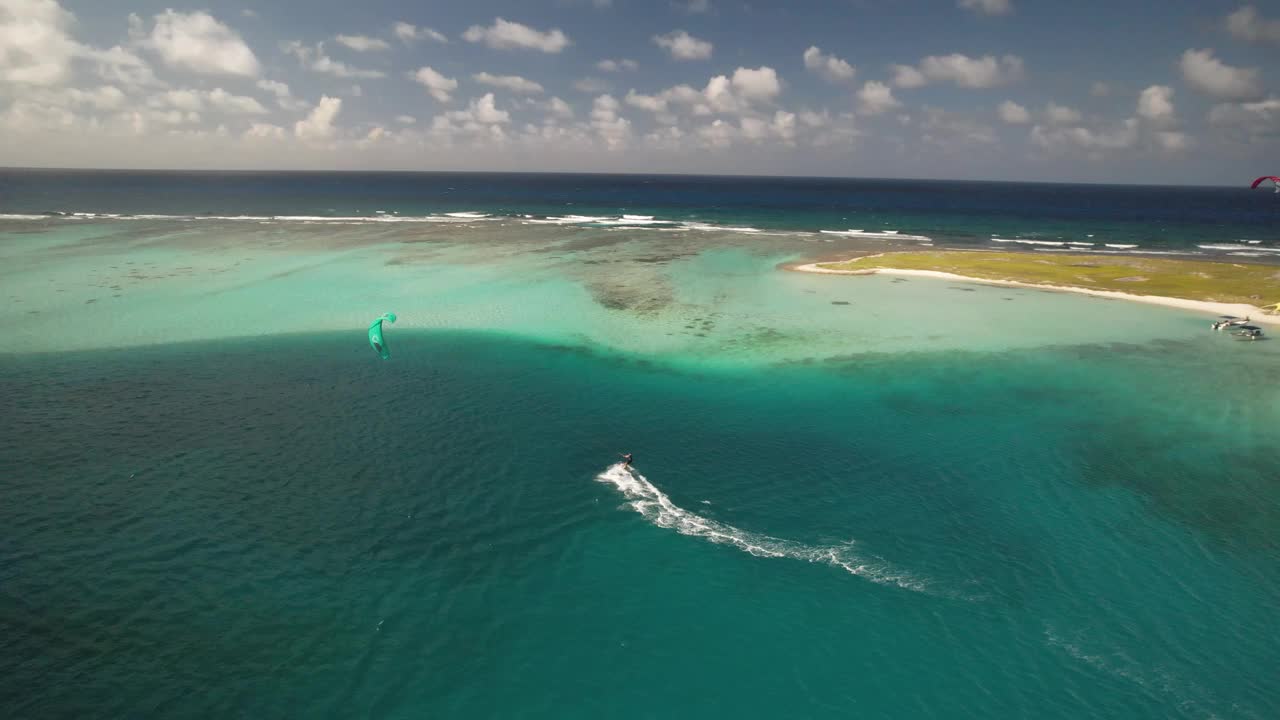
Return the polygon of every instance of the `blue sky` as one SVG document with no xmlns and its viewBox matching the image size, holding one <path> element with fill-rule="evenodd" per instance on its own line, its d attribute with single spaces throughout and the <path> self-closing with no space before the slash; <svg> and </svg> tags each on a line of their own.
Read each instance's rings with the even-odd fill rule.
<svg viewBox="0 0 1280 720">
<path fill-rule="evenodd" d="M 1272 67 L 1280 56 L 1280 3 L 1173 0 L 1162 2 L 1011 0 L 547 0 L 246 2 L 228 1 L 0 0 L 0 165 L 196 168 L 568 170 L 1234 184 L 1275 171 L 1280 102 Z"/>
</svg>

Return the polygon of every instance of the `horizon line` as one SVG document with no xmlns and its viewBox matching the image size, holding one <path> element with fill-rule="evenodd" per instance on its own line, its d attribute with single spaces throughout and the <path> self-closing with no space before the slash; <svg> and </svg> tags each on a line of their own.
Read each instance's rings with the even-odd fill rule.
<svg viewBox="0 0 1280 720">
<path fill-rule="evenodd" d="M 379 169 L 265 169 L 240 168 L 226 169 L 202 168 L 156 168 L 0 165 L 0 172 L 10 171 L 112 173 L 258 174 L 393 174 L 416 175 L 446 174 L 497 175 L 568 175 L 606 177 L 649 177 L 724 178 L 773 180 L 833 180 L 886 182 L 955 183 L 959 182 L 1016 185 L 1046 185 L 1069 186 L 1174 188 L 1208 188 L 1221 189 L 1238 187 L 1227 184 L 1116 182 L 985 179 L 942 177 L 904 177 L 813 175 L 728 173 L 593 171 L 537 170 Z"/>
</svg>

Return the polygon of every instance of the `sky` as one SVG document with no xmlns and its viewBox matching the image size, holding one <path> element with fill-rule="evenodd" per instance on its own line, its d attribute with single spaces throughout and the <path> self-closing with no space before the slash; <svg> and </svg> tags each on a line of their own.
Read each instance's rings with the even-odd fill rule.
<svg viewBox="0 0 1280 720">
<path fill-rule="evenodd" d="M 0 166 L 201 169 L 456 170 L 741 174 L 1233 185 L 1280 171 L 1280 1 L 1133 0 L 510 0 L 324 0 L 260 2 L 241 0 L 0 0 Z"/>
</svg>

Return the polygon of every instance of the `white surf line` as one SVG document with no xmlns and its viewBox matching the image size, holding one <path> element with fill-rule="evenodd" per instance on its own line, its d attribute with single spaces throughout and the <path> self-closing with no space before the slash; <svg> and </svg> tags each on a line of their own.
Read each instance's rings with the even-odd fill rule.
<svg viewBox="0 0 1280 720">
<path fill-rule="evenodd" d="M 898 230 L 868 231 L 861 229 L 849 229 L 847 230 L 819 230 L 821 234 L 853 238 L 874 239 L 891 240 L 895 239 L 919 241 L 932 241 L 930 237 L 920 235 L 900 234 Z"/>
<path fill-rule="evenodd" d="M 703 538 L 713 543 L 731 545 L 756 557 L 787 558 L 827 564 L 841 568 L 853 575 L 878 583 L 919 592 L 930 592 L 925 582 L 906 573 L 894 569 L 884 562 L 871 562 L 857 555 L 853 549 L 854 543 L 830 546 L 813 546 L 750 532 L 697 515 L 676 505 L 663 493 L 637 472 L 625 469 L 620 463 L 610 466 L 596 477 L 596 481 L 613 485 L 628 501 L 627 505 L 656 526 L 674 530 L 680 534 Z"/>
<path fill-rule="evenodd" d="M 1253 322 L 1280 326 L 1280 315 L 1268 315 L 1262 308 L 1249 304 L 1202 301 L 1151 295 L 1144 295 L 1059 285 L 1031 283 L 1011 280 L 1000 280 L 970 277 L 941 271 L 885 268 L 870 268 L 859 270 L 839 270 L 822 267 L 815 263 L 791 267 L 796 271 L 823 274 L 846 275 L 869 275 L 880 274 L 925 277 L 971 283 L 1075 293 L 1107 298 L 1134 301 L 1174 308 L 1221 315 L 1248 316 Z M 882 257 L 883 253 L 865 257 Z"/>
</svg>

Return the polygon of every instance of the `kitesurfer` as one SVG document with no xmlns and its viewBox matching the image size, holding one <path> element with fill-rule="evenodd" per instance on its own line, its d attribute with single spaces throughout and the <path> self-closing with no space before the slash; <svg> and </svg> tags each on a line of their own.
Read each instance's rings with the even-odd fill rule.
<svg viewBox="0 0 1280 720">
<path fill-rule="evenodd" d="M 630 469 L 633 460 L 633 456 L 630 452 L 625 454 L 621 454 L 619 455 L 624 461 L 623 465 L 625 469 Z"/>
</svg>

